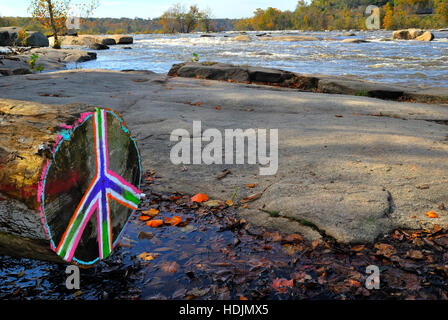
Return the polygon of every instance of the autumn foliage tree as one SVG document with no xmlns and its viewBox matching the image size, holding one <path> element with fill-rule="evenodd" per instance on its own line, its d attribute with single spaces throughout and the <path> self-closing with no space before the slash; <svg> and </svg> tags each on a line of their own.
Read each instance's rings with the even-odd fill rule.
<svg viewBox="0 0 448 320">
<path fill-rule="evenodd" d="M 183 5 L 179 4 L 175 4 L 166 11 L 164 13 L 160 18 L 160 24 L 164 33 L 189 33 L 194 31 L 199 27 L 205 31 L 211 31 L 212 26 L 211 21 L 211 13 L 209 9 L 201 11 L 197 5 L 190 5 L 188 12 Z"/>
<path fill-rule="evenodd" d="M 29 10 L 34 18 L 38 20 L 43 27 L 51 32 L 54 37 L 54 48 L 60 48 L 58 36 L 66 27 L 66 23 L 68 18 L 68 14 L 71 9 L 76 8 L 78 13 L 86 17 L 89 16 L 98 5 L 98 0 L 93 0 L 83 3 L 71 4 L 71 0 L 31 0 Z"/>
</svg>

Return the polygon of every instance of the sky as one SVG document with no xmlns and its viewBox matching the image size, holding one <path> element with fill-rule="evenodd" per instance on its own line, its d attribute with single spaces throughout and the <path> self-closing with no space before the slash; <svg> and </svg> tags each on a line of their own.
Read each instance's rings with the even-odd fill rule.
<svg viewBox="0 0 448 320">
<path fill-rule="evenodd" d="M 258 8 L 266 8 L 270 6 L 282 10 L 294 10 L 298 0 L 273 0 L 269 1 L 257 0 L 223 0 L 219 1 L 203 0 L 192 0 L 188 1 L 182 0 L 165 1 L 159 0 L 99 0 L 100 6 L 94 11 L 93 17 L 107 17 L 118 18 L 125 17 L 132 18 L 137 17 L 146 19 L 160 17 L 167 8 L 176 3 L 181 3 L 187 7 L 193 4 L 197 4 L 200 9 L 204 9 L 209 8 L 215 18 L 239 18 L 252 16 L 254 10 Z M 18 16 L 22 17 L 29 16 L 27 9 L 31 0 L 0 0 L 0 16 Z"/>
</svg>

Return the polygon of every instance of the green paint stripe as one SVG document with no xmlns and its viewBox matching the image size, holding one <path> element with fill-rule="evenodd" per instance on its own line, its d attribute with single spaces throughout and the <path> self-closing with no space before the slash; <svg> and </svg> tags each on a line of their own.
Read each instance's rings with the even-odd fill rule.
<svg viewBox="0 0 448 320">
<path fill-rule="evenodd" d="M 97 109 L 98 120 L 98 124 L 97 129 L 99 135 L 100 141 L 102 137 L 102 123 L 101 110 L 99 109 Z"/>
<path fill-rule="evenodd" d="M 127 200 L 133 202 L 137 207 L 140 203 L 140 200 L 131 193 L 129 191 L 125 190 L 124 197 Z"/>
<path fill-rule="evenodd" d="M 77 217 L 73 223 L 72 229 L 66 238 L 61 252 L 59 256 L 64 257 L 68 250 L 73 238 L 79 230 L 79 228 L 83 219 L 84 213 L 85 212 L 81 212 Z"/>
<path fill-rule="evenodd" d="M 102 234 L 103 250 L 103 254 L 104 258 L 108 256 L 110 252 L 109 243 L 109 239 L 108 226 L 107 221 L 104 221 L 102 226 L 102 230 L 103 236 Z"/>
</svg>

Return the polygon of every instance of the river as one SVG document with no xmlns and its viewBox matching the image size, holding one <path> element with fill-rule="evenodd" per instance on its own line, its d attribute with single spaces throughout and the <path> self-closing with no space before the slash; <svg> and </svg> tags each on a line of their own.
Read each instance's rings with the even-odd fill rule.
<svg viewBox="0 0 448 320">
<path fill-rule="evenodd" d="M 380 82 L 416 86 L 440 86 L 444 87 L 448 85 L 448 32 L 434 32 L 435 40 L 431 42 L 407 41 L 383 41 L 391 36 L 392 32 L 386 31 L 362 32 L 358 31 L 354 37 L 343 36 L 344 32 L 289 32 L 267 32 L 270 36 L 285 35 L 296 35 L 311 36 L 332 40 L 285 42 L 287 41 L 263 41 L 256 35 L 264 32 L 247 32 L 253 41 L 247 42 L 231 41 L 232 37 L 240 34 L 235 32 L 226 32 L 215 34 L 211 37 L 204 37 L 199 34 L 160 35 L 156 34 L 142 35 L 135 35 L 135 41 L 133 45 L 112 46 L 110 50 L 98 51 L 98 60 L 72 65 L 68 68 L 94 68 L 114 70 L 132 69 L 141 70 L 149 70 L 160 73 L 166 73 L 174 63 L 192 60 L 193 53 L 198 54 L 200 61 L 216 61 L 235 64 L 243 64 L 277 68 L 305 74 L 322 74 L 342 76 Z M 343 43 L 337 40 L 356 38 L 369 40 L 369 43 Z"/>
</svg>

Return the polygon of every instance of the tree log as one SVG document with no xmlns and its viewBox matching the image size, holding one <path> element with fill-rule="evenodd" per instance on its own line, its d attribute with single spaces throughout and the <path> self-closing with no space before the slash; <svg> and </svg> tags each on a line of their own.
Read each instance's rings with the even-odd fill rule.
<svg viewBox="0 0 448 320">
<path fill-rule="evenodd" d="M 52 106 L 12 100 L 0 100 L 0 253 L 10 255 L 59 262 L 67 262 L 90 265 L 109 256 L 139 204 L 140 196 L 141 165 L 138 147 L 120 115 L 111 110 L 97 109 L 79 104 L 64 106 Z"/>
</svg>

